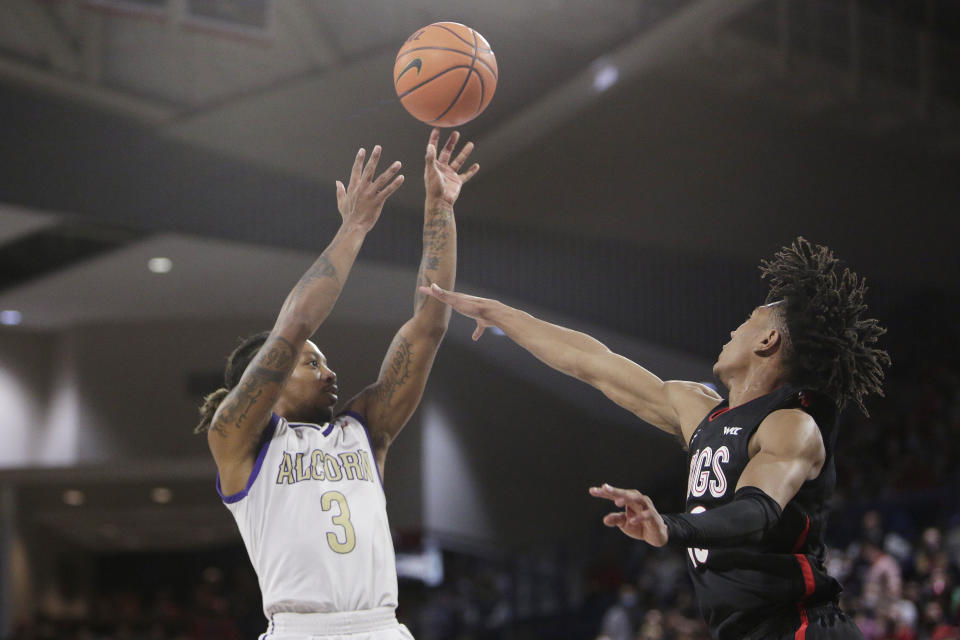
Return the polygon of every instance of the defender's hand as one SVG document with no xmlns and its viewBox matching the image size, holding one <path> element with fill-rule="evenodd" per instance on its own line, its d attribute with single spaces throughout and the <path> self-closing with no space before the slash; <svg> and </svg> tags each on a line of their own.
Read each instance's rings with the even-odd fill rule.
<svg viewBox="0 0 960 640">
<path fill-rule="evenodd" d="M 397 174 L 401 167 L 401 162 L 395 162 L 374 179 L 374 175 L 381 155 L 381 146 L 375 145 L 368 161 L 364 163 L 366 149 L 360 148 L 353 165 L 348 185 L 345 188 L 341 181 L 336 181 L 336 188 L 338 208 L 345 225 L 357 226 L 365 230 L 371 229 L 377 221 L 387 198 L 398 189 L 403 182 L 405 176 Z"/>
<path fill-rule="evenodd" d="M 622 507 L 624 511 L 611 513 L 604 517 L 603 522 L 607 527 L 618 527 L 627 535 L 633 538 L 644 541 L 656 547 L 664 546 L 668 540 L 668 533 L 666 525 L 649 497 L 635 490 L 621 489 L 604 484 L 599 487 L 591 487 L 588 492 L 595 497 L 603 498 L 613 501 L 616 506 Z"/>
<path fill-rule="evenodd" d="M 498 303 L 493 300 L 445 290 L 435 284 L 428 287 L 419 287 L 418 290 L 423 294 L 428 295 L 446 304 L 459 313 L 477 321 L 477 326 L 472 337 L 475 342 L 479 339 L 487 327 L 494 326 L 488 319 L 488 315 L 492 307 Z"/>
<path fill-rule="evenodd" d="M 467 142 L 452 161 L 451 157 L 460 137 L 457 131 L 452 132 L 443 148 L 437 154 L 437 145 L 439 138 L 439 130 L 434 128 L 431 132 L 427 145 L 424 176 L 427 200 L 437 200 L 452 206 L 457 199 L 462 185 L 469 181 L 479 170 L 479 165 L 475 163 L 466 171 L 462 173 L 458 173 L 475 147 L 472 142 Z"/>
</svg>

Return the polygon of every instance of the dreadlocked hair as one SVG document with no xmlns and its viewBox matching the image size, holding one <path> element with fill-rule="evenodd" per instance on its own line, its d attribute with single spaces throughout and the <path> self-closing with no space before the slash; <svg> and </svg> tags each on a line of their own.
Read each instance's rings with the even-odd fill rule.
<svg viewBox="0 0 960 640">
<path fill-rule="evenodd" d="M 243 339 L 240 343 L 228 356 L 224 374 L 224 386 L 205 396 L 199 409 L 200 421 L 194 429 L 195 434 L 205 433 L 210 429 L 213 418 L 222 401 L 239 382 L 244 372 L 254 357 L 269 337 L 269 332 L 265 331 L 251 335 Z"/>
<path fill-rule="evenodd" d="M 760 268 L 763 277 L 771 283 L 766 303 L 783 299 L 781 317 L 787 333 L 785 359 L 788 375 L 793 382 L 820 392 L 833 399 L 840 410 L 852 399 L 865 415 L 869 416 L 863 399 L 870 394 L 883 395 L 884 368 L 892 364 L 888 353 L 876 346 L 879 337 L 887 332 L 876 319 L 863 317 L 868 309 L 863 299 L 867 291 L 866 281 L 848 268 L 841 268 L 839 261 L 828 247 L 813 244 L 799 236 L 789 247 L 783 247 L 770 261 L 762 260 Z"/>
</svg>

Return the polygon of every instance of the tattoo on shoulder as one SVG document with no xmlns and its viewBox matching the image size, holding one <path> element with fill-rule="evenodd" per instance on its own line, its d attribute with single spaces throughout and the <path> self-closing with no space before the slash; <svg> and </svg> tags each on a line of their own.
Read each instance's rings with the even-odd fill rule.
<svg viewBox="0 0 960 640">
<path fill-rule="evenodd" d="M 392 357 L 389 362 L 385 363 L 385 367 L 380 384 L 376 387 L 376 399 L 389 407 L 396 392 L 412 375 L 411 371 L 413 355 L 411 342 L 399 333 L 391 346 Z"/>
</svg>

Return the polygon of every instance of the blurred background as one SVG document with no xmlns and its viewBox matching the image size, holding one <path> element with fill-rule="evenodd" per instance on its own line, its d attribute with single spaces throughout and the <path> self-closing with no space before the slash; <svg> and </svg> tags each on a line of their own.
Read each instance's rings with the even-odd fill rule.
<svg viewBox="0 0 960 640">
<path fill-rule="evenodd" d="M 243 335 L 270 327 L 284 297 L 338 227 L 333 181 L 345 178 L 357 148 L 383 144 L 385 160 L 401 159 L 407 179 L 368 239 L 338 306 L 316 336 L 347 398 L 374 380 L 392 334 L 412 311 L 422 218 L 422 156 L 429 129 L 409 116 L 395 98 L 391 76 L 396 50 L 420 26 L 445 19 L 470 25 L 490 40 L 501 70 L 490 108 L 460 131 L 475 143 L 481 170 L 456 203 L 460 240 L 459 289 L 502 299 L 555 322 L 588 332 L 664 377 L 711 382 L 711 365 L 730 331 L 765 295 L 756 265 L 798 235 L 830 246 L 871 284 L 870 309 L 891 329 L 884 342 L 894 361 L 884 398 L 870 401 L 871 418 L 845 413 L 840 438 L 840 483 L 832 515 L 830 568 L 845 584 L 844 602 L 869 639 L 960 639 L 960 506 L 957 495 L 960 430 L 960 260 L 956 251 L 960 194 L 960 4 L 950 0 L 74 0 L 3 0 L 0 20 L 0 639 L 253 639 L 266 628 L 257 583 L 232 519 L 214 490 L 215 469 L 203 439 L 192 435 L 201 396 L 219 386 L 225 356 Z M 599 523 L 605 508 L 587 495 L 586 487 L 604 481 L 649 492 L 665 512 L 682 508 L 687 464 L 678 443 L 490 332 L 475 345 L 470 322 L 454 317 L 421 407 L 390 452 L 385 484 L 401 582 L 399 616 L 419 639 L 705 639 L 680 553 L 637 545 Z"/>
</svg>

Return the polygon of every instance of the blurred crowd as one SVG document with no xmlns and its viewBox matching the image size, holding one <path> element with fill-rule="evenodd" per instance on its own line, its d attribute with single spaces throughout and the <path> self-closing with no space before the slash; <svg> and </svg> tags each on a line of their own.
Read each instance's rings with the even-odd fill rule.
<svg viewBox="0 0 960 640">
<path fill-rule="evenodd" d="M 141 585 L 136 588 L 124 587 L 102 592 L 93 599 L 56 597 L 42 599 L 40 609 L 32 624 L 16 631 L 13 640 L 254 640 L 265 628 L 259 591 L 255 576 L 245 568 L 233 572 L 229 580 L 224 580 L 224 571 L 217 567 L 209 567 L 199 573 L 194 584 L 154 586 L 149 576 L 143 576 Z"/>
<path fill-rule="evenodd" d="M 928 527 L 912 538 L 886 527 L 879 512 L 871 510 L 863 514 L 859 535 L 849 545 L 830 548 L 827 568 L 844 584 L 841 606 L 854 617 L 866 640 L 960 640 L 960 517 L 947 527 Z M 644 557 L 638 580 L 623 582 L 616 601 L 605 611 L 595 638 L 607 640 L 705 640 L 709 637 L 692 607 L 686 575 L 682 570 L 682 557 L 672 552 L 661 552 Z"/>
</svg>

